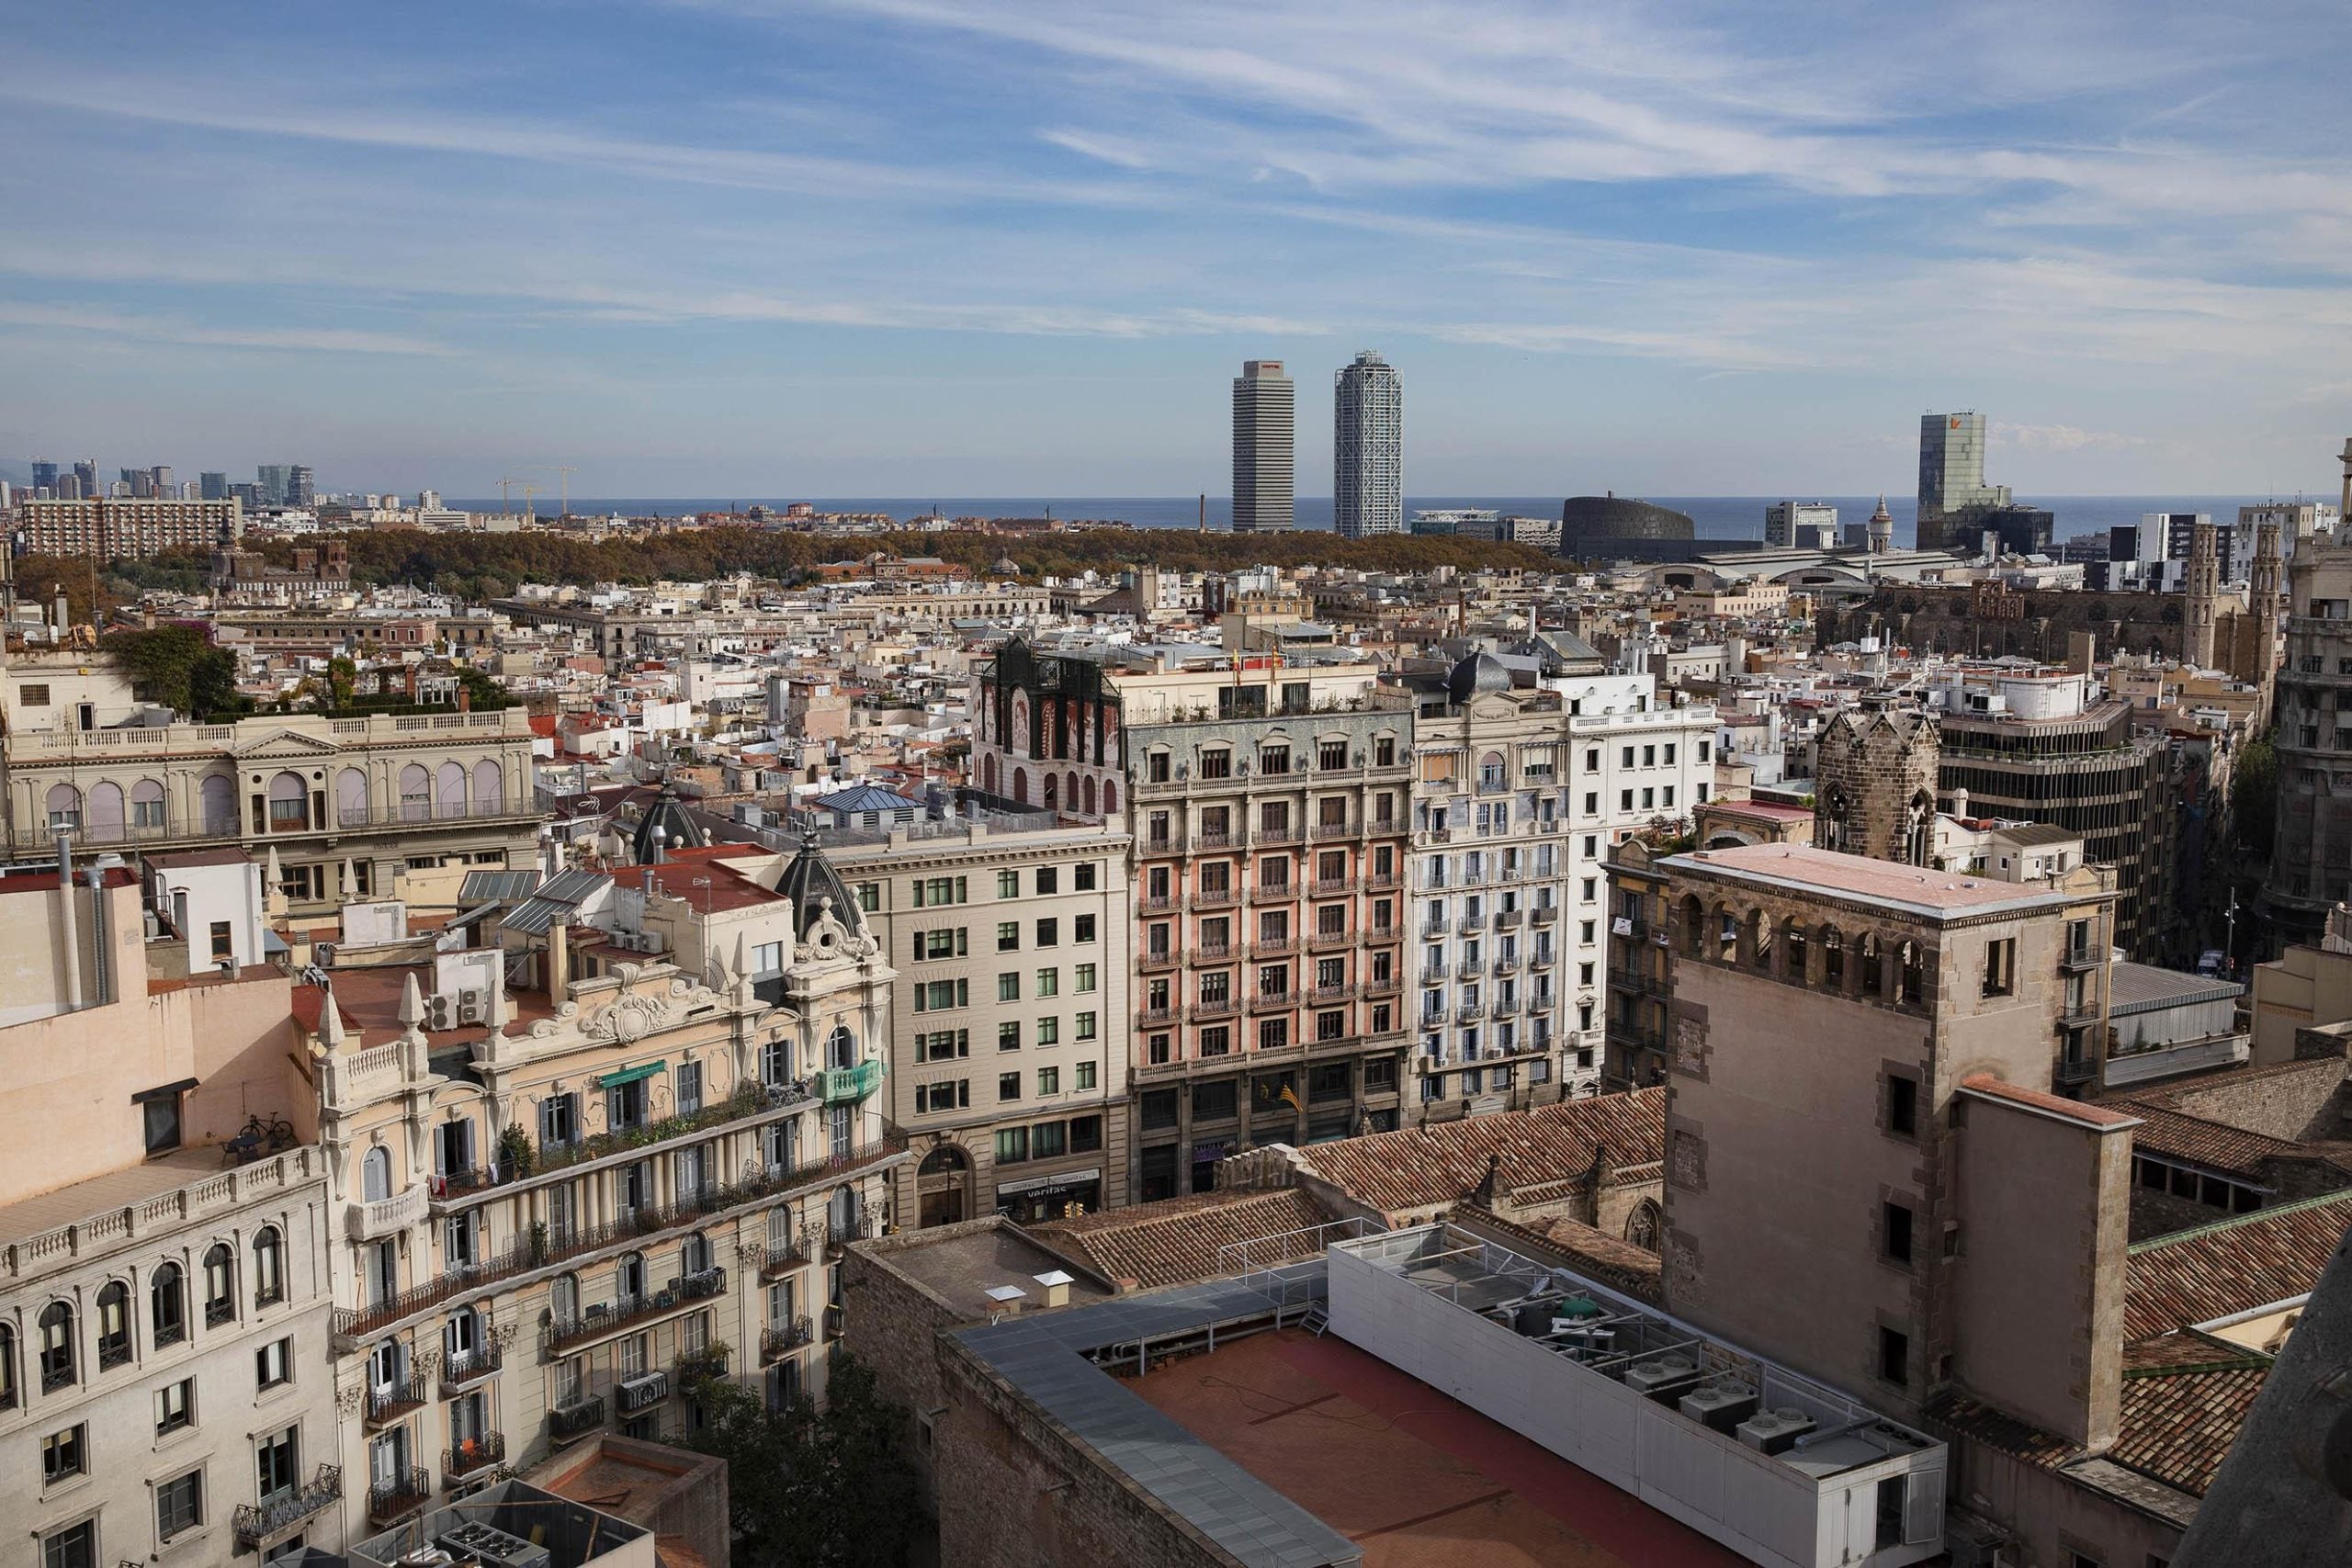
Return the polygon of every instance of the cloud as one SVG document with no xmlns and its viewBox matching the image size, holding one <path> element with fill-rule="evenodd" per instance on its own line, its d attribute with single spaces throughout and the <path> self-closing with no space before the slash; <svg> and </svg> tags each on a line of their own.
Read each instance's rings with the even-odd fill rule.
<svg viewBox="0 0 2352 1568">
<path fill-rule="evenodd" d="M 224 327 L 69 306 L 22 305 L 0 302 L 0 324 L 95 334 L 141 342 L 292 353 L 453 356 L 459 351 L 441 344 L 399 334 L 342 329 Z"/>
<path fill-rule="evenodd" d="M 2062 453 L 2105 449 L 2118 449 L 2148 445 L 2147 438 L 2113 432 L 2086 430 L 2064 424 L 2032 425 L 1995 421 L 1988 423 L 1988 442 L 1993 445 L 2013 444 L 2026 452 Z"/>
</svg>

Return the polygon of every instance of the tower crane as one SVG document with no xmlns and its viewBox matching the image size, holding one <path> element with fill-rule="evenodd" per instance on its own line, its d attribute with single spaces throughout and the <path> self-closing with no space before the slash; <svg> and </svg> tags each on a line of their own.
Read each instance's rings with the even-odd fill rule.
<svg viewBox="0 0 2352 1568">
<path fill-rule="evenodd" d="M 529 471 L 554 471 L 560 474 L 560 516 L 570 517 L 568 492 L 569 475 L 577 470 L 576 466 L 554 465 L 537 465 L 532 467 Z"/>
</svg>

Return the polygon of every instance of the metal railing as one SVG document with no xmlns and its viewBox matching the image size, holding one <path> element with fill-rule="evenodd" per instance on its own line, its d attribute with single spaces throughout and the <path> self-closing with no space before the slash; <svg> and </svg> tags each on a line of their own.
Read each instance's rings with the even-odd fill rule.
<svg viewBox="0 0 2352 1568">
<path fill-rule="evenodd" d="M 372 1483 L 368 1491 L 368 1514 L 371 1522 L 380 1525 L 387 1524 L 423 1506 L 431 1496 L 432 1483 L 428 1472 L 423 1466 L 413 1466 L 404 1472 Z"/>
<path fill-rule="evenodd" d="M 232 1532 L 240 1546 L 253 1550 L 290 1530 L 340 1499 L 343 1494 L 341 1466 L 322 1464 L 309 1482 L 283 1490 L 254 1504 L 237 1506 L 232 1514 Z"/>
<path fill-rule="evenodd" d="M 606 1419 L 606 1404 L 602 1394 L 551 1408 L 548 1416 L 549 1439 L 551 1444 L 571 1441 L 603 1426 Z"/>
<path fill-rule="evenodd" d="M 490 1431 L 464 1439 L 443 1452 L 443 1474 L 454 1480 L 489 1467 L 503 1463 L 507 1454 L 503 1432 Z"/>
<path fill-rule="evenodd" d="M 810 1317 L 803 1314 L 786 1324 L 770 1325 L 763 1329 L 761 1339 L 761 1354 L 763 1362 L 775 1359 L 810 1343 L 813 1337 L 813 1328 Z"/>
<path fill-rule="evenodd" d="M 445 1359 L 440 1371 L 443 1389 L 454 1392 L 482 1377 L 499 1371 L 503 1364 L 503 1349 L 492 1343 L 471 1351 Z"/>
<path fill-rule="evenodd" d="M 642 1126 L 599 1134 L 564 1144 L 535 1145 L 528 1173 L 516 1174 L 500 1166 L 478 1167 L 433 1178 L 432 1201 L 444 1205 L 462 1204 L 509 1188 L 544 1180 L 585 1164 L 621 1154 L 660 1151 L 664 1145 L 740 1122 L 816 1102 L 821 1086 L 813 1075 L 784 1084 L 749 1086 L 700 1111 L 651 1122 Z"/>
<path fill-rule="evenodd" d="M 731 1348 L 722 1343 L 714 1343 L 697 1350 L 683 1351 L 673 1363 L 673 1374 L 682 1388 L 700 1380 L 723 1377 L 727 1374 Z"/>
<path fill-rule="evenodd" d="M 368 1427 L 379 1427 L 396 1420 L 427 1403 L 428 1394 L 424 1377 L 413 1375 L 401 1382 L 380 1388 L 370 1387 L 366 1396 L 364 1420 Z"/>
<path fill-rule="evenodd" d="M 717 1266 L 684 1276 L 672 1285 L 639 1295 L 616 1297 L 613 1302 L 591 1307 L 579 1315 L 551 1318 L 543 1330 L 543 1344 L 549 1352 L 559 1352 L 577 1343 L 605 1336 L 630 1325 L 683 1309 L 724 1292 L 725 1269 Z"/>
</svg>

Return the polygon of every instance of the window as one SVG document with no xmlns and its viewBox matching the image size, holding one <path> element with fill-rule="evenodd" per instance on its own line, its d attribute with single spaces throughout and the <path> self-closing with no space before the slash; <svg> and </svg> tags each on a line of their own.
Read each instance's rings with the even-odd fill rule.
<svg viewBox="0 0 2352 1568">
<path fill-rule="evenodd" d="M 858 884 L 855 890 L 855 897 L 861 910 L 868 913 L 878 912 L 880 884 L 869 881 Z"/>
<path fill-rule="evenodd" d="M 264 1391 L 287 1383 L 291 1378 L 291 1337 L 276 1340 L 259 1348 L 255 1353 L 257 1390 Z"/>
<path fill-rule="evenodd" d="M 1050 1046 L 1058 1044 L 1058 1026 L 1059 1021 L 1057 1017 L 1047 1017 L 1037 1020 L 1035 1043 L 1040 1046 Z"/>
<path fill-rule="evenodd" d="M 1222 748 L 1204 749 L 1200 755 L 1199 767 L 1200 776 L 1204 779 L 1224 779 L 1231 776 L 1232 755 L 1229 750 Z"/>
<path fill-rule="evenodd" d="M 1075 1014 L 1075 1039 L 1082 1042 L 1096 1039 L 1098 1031 L 1098 1013 L 1088 1011 Z"/>
<path fill-rule="evenodd" d="M 1080 892 L 1093 891 L 1097 889 L 1098 868 L 1096 863 L 1083 862 L 1073 866 L 1073 890 Z"/>
<path fill-rule="evenodd" d="M 995 1162 L 1000 1165 L 1020 1163 L 1028 1160 L 1028 1131 L 1024 1126 L 999 1130 L 995 1135 Z"/>
<path fill-rule="evenodd" d="M 958 1079 L 919 1086 L 917 1089 L 917 1110 L 922 1112 L 937 1113 L 968 1107 L 968 1080 Z"/>
<path fill-rule="evenodd" d="M 1887 1132 L 1903 1136 L 1916 1136 L 1917 1129 L 1917 1084 L 1912 1078 L 1890 1075 L 1887 1080 Z"/>
<path fill-rule="evenodd" d="M 1035 995 L 1040 998 L 1051 998 L 1058 995 L 1058 969 L 1044 968 L 1037 971 Z"/>
<path fill-rule="evenodd" d="M 193 1472 L 158 1484 L 155 1491 L 158 1537 L 167 1541 L 201 1522 L 201 1472 Z"/>
<path fill-rule="evenodd" d="M 968 981 L 964 979 L 919 982 L 913 989 L 916 1011 L 944 1010 L 968 1006 Z"/>
<path fill-rule="evenodd" d="M 999 1026 L 999 1051 L 1018 1050 L 1022 1044 L 1022 1029 L 1018 1021 L 1001 1021 Z"/>
<path fill-rule="evenodd" d="M 1984 997 L 2001 997 L 2012 994 L 2015 982 L 2016 938 L 1989 941 L 1986 945 L 1982 993 Z"/>
<path fill-rule="evenodd" d="M 1076 1064 L 1074 1069 L 1074 1089 L 1080 1091 L 1093 1090 L 1097 1086 L 1097 1064 L 1091 1061 L 1084 1061 Z"/>
<path fill-rule="evenodd" d="M 19 686 L 19 703 L 28 707 L 43 707 L 51 705 L 51 687 L 46 683 L 29 682 Z"/>
<path fill-rule="evenodd" d="M 44 1485 L 52 1485 L 85 1473 L 86 1469 L 86 1427 L 78 1424 L 43 1438 L 41 1446 Z"/>
<path fill-rule="evenodd" d="M 1074 976 L 1074 991 L 1080 994 L 1094 992 L 1098 987 L 1098 966 L 1093 964 L 1081 964 L 1075 966 Z"/>
<path fill-rule="evenodd" d="M 1097 917 L 1092 913 L 1078 914 L 1073 920 L 1073 941 L 1079 943 L 1090 943 L 1097 941 Z"/>
<path fill-rule="evenodd" d="M 1908 1206 L 1886 1201 L 1882 1206 L 1883 1254 L 1888 1260 L 1907 1265 L 1913 1258 L 1913 1212 Z"/>
<path fill-rule="evenodd" d="M 1878 1331 L 1878 1375 L 1884 1381 L 1899 1387 L 1907 1384 L 1908 1337 L 1905 1332 L 1883 1325 Z"/>
<path fill-rule="evenodd" d="M 193 1379 L 185 1379 L 156 1390 L 155 1431 L 159 1438 L 193 1424 Z"/>
<path fill-rule="evenodd" d="M 256 1306 L 266 1306 L 285 1301 L 284 1248 L 279 1232 L 274 1227 L 264 1227 L 255 1236 L 253 1246 L 253 1269 Z"/>
<path fill-rule="evenodd" d="M 1059 1122 L 1034 1125 L 1032 1129 L 1032 1157 L 1041 1159 L 1057 1157 L 1066 1152 L 1067 1147 L 1065 1124 Z"/>
<path fill-rule="evenodd" d="M 967 898 L 967 879 L 961 876 L 917 880 L 912 885 L 912 901 L 915 908 L 940 907 L 964 903 Z"/>
<path fill-rule="evenodd" d="M 1021 1096 L 1021 1075 L 1016 1071 L 999 1074 L 999 1101 L 1016 1101 Z"/>
<path fill-rule="evenodd" d="M 1001 870 L 997 874 L 996 896 L 1001 898 L 1013 898 L 1019 897 L 1019 873 L 1015 870 Z"/>
<path fill-rule="evenodd" d="M 1035 923 L 1035 944 L 1041 949 L 1057 946 L 1058 939 L 1058 922 L 1056 918 L 1039 918 Z"/>
<path fill-rule="evenodd" d="M 578 1104 L 576 1094 L 549 1095 L 539 1107 L 540 1142 L 544 1146 L 560 1147 L 570 1145 L 577 1139 Z M 771 1081 L 777 1081 L 772 1075 Z"/>
<path fill-rule="evenodd" d="M 151 1091 L 150 1096 L 142 1099 L 144 1148 L 147 1155 L 162 1154 L 179 1147 L 182 1141 L 180 1093 L 175 1090 L 168 1092 Z"/>
<path fill-rule="evenodd" d="M 1001 952 L 1018 951 L 1020 946 L 1019 925 L 1018 921 L 1003 921 L 997 924 L 997 951 Z"/>
<path fill-rule="evenodd" d="M 75 1381 L 74 1325 L 71 1307 L 63 1302 L 53 1302 L 41 1313 L 38 1324 L 40 1338 L 40 1361 L 41 1387 L 44 1393 Z"/>
<path fill-rule="evenodd" d="M 1037 1094 L 1042 1097 L 1057 1094 L 1059 1090 L 1059 1067 L 1047 1066 L 1037 1069 Z"/>
<path fill-rule="evenodd" d="M 1058 893 L 1058 867 L 1044 866 L 1036 869 L 1035 873 L 1036 893 L 1040 896 L 1053 896 Z"/>
<path fill-rule="evenodd" d="M 919 931 L 914 933 L 913 954 L 917 961 L 946 959 L 965 955 L 967 952 L 967 927 L 925 931 Z"/>
<path fill-rule="evenodd" d="M 697 1113 L 703 1107 L 702 1078 L 702 1063 L 691 1061 L 678 1063 L 673 1076 L 673 1089 L 678 1115 L 691 1115 Z"/>
<path fill-rule="evenodd" d="M 97 1568 L 96 1520 L 85 1520 L 42 1538 L 42 1568 Z"/>
<path fill-rule="evenodd" d="M 968 1055 L 968 1030 L 935 1031 L 915 1036 L 916 1055 L 918 1062 L 934 1062 L 963 1058 Z"/>
</svg>

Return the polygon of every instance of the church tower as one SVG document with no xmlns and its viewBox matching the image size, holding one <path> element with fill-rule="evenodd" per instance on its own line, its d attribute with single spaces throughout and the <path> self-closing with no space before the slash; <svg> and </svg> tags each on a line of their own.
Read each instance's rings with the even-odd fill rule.
<svg viewBox="0 0 2352 1568">
<path fill-rule="evenodd" d="M 2215 662 L 2215 635 L 2220 592 L 2217 528 L 2210 522 L 2199 521 L 2193 525 L 2191 547 L 2186 575 L 2186 631 L 2183 651 L 2184 663 L 2198 671 L 2212 669 Z"/>
<path fill-rule="evenodd" d="M 2253 648 L 2245 667 L 2236 671 L 2238 678 L 2255 686 L 2260 694 L 2260 706 L 2256 716 L 2257 728 L 2267 727 L 2272 694 L 2272 680 L 2278 661 L 2281 607 L 2284 587 L 2281 529 L 2274 523 L 2258 525 L 2250 584 Z"/>
<path fill-rule="evenodd" d="M 1884 495 L 1881 493 L 1876 509 L 1867 522 L 1866 543 L 1867 552 L 1871 555 L 1886 555 L 1893 550 L 1893 520 L 1887 507 Z"/>
<path fill-rule="evenodd" d="M 1939 728 L 1931 714 L 1886 705 L 1884 699 L 1865 699 L 1863 705 L 1837 714 L 1825 727 L 1817 742 L 1815 761 L 1815 844 L 1833 851 L 1917 865 L 1929 863 L 1939 766 Z"/>
</svg>

